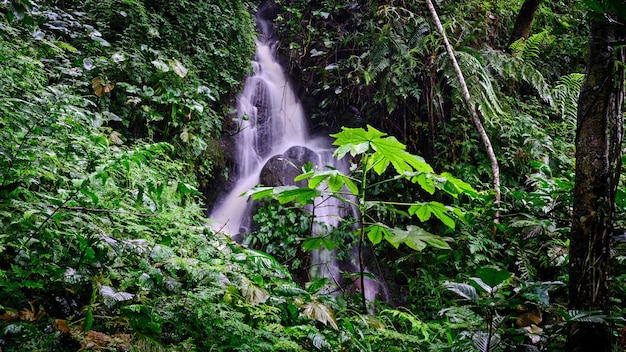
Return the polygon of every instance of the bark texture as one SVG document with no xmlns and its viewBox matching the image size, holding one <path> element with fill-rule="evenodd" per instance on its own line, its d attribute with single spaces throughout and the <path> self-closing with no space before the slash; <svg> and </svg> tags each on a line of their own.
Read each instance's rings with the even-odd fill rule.
<svg viewBox="0 0 626 352">
<path fill-rule="evenodd" d="M 521 38 L 527 39 L 529 37 L 535 15 L 542 0 L 525 0 L 519 12 L 515 22 L 513 30 L 509 39 L 508 46 Z"/>
<path fill-rule="evenodd" d="M 573 310 L 600 310 L 607 312 L 609 305 L 609 273 L 610 247 L 609 242 L 612 229 L 613 209 L 620 168 L 622 132 L 621 106 L 623 102 L 623 74 L 616 67 L 616 52 L 610 44 L 615 38 L 615 32 L 608 23 L 593 22 L 591 31 L 585 80 L 581 89 L 578 108 L 576 142 L 576 172 L 574 192 L 573 217 L 570 239 L 569 295 L 569 308 Z M 610 351 L 612 338 L 608 326 L 603 323 L 575 322 L 570 326 L 566 351 Z"/>
</svg>

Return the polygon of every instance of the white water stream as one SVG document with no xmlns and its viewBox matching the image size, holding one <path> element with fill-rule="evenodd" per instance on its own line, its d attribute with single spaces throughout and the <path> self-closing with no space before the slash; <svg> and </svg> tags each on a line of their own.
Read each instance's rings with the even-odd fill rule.
<svg viewBox="0 0 626 352">
<path fill-rule="evenodd" d="M 290 86 L 281 66 L 275 59 L 271 43 L 257 41 L 256 59 L 253 63 L 255 74 L 247 78 L 243 91 L 237 101 L 239 131 L 235 137 L 237 169 L 234 174 L 237 179 L 235 188 L 222 198 L 209 217 L 214 220 L 215 226 L 232 236 L 249 230 L 249 205 L 246 198 L 239 196 L 259 183 L 259 174 L 264 164 L 271 156 L 282 153 L 292 146 L 300 145 L 305 146 L 308 141 L 306 119 L 302 106 Z"/>
<path fill-rule="evenodd" d="M 283 153 L 292 146 L 303 146 L 316 152 L 318 156 L 317 166 L 322 167 L 336 163 L 328 144 L 312 139 L 309 135 L 304 111 L 274 53 L 276 40 L 264 40 L 258 39 L 256 45 L 256 57 L 253 63 L 254 74 L 246 79 L 243 90 L 237 101 L 239 132 L 234 136 L 235 140 L 237 169 L 235 171 L 236 184 L 230 192 L 222 197 L 210 215 L 213 228 L 234 237 L 251 230 L 251 203 L 240 195 L 249 190 L 259 183 L 261 170 L 268 159 L 275 155 Z M 338 263 L 333 253 L 326 250 L 311 252 L 311 277 L 327 277 L 332 285 L 342 281 Z M 314 206 L 316 221 L 324 223 L 328 229 L 338 225 L 341 218 L 350 214 L 352 210 L 347 210 L 334 199 L 319 199 Z M 368 299 L 374 300 L 380 284 L 368 278 L 365 290 Z M 261 38 L 272 38 L 270 24 L 259 18 L 259 26 L 263 32 Z M 317 235 L 322 235 L 325 226 L 316 226 Z"/>
</svg>

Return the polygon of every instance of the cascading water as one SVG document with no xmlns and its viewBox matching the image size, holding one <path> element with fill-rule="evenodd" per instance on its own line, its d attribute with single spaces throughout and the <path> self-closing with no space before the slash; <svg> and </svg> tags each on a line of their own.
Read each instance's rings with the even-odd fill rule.
<svg viewBox="0 0 626 352">
<path fill-rule="evenodd" d="M 269 40 L 263 41 L 257 40 L 256 58 L 253 63 L 255 74 L 247 78 L 243 91 L 237 100 L 238 117 L 236 121 L 239 127 L 235 139 L 237 169 L 234 175 L 237 179 L 235 188 L 223 198 L 210 217 L 222 226 L 227 234 L 233 235 L 250 230 L 249 223 L 249 203 L 239 195 L 259 183 L 259 174 L 265 162 L 273 155 L 282 153 L 291 146 L 306 145 L 308 139 L 305 115 L 301 105 L 290 86 L 282 69 L 274 56 L 272 47 L 276 41 Z"/>
<path fill-rule="evenodd" d="M 264 18 L 257 18 L 261 34 L 256 43 L 256 57 L 253 63 L 254 74 L 246 79 L 243 91 L 237 101 L 238 116 L 237 118 L 238 132 L 235 136 L 236 159 L 235 186 L 229 193 L 222 197 L 210 216 L 214 228 L 224 232 L 234 238 L 251 230 L 252 206 L 241 194 L 249 190 L 259 183 L 261 170 L 272 157 L 277 155 L 306 154 L 316 166 L 334 165 L 339 168 L 348 166 L 337 165 L 328 142 L 311 138 L 308 133 L 305 113 L 274 53 L 277 42 L 273 35 L 271 23 Z M 319 235 L 328 228 L 336 227 L 341 219 L 353 214 L 353 209 L 347 209 L 332 198 L 317 199 L 313 206 L 316 222 L 325 224 L 325 226 L 318 226 L 313 230 Z M 325 250 L 311 252 L 311 275 L 317 277 L 327 277 L 331 283 L 338 283 L 342 281 L 338 264 L 332 252 Z M 377 293 L 380 285 L 369 278 L 365 290 L 368 299 L 373 300 Z"/>
<path fill-rule="evenodd" d="M 250 230 L 250 207 L 245 198 L 239 196 L 259 183 L 259 175 L 265 163 L 271 156 L 282 153 L 292 146 L 307 145 L 309 139 L 304 111 L 274 53 L 277 44 L 271 22 L 259 15 L 256 20 L 261 33 L 256 41 L 256 56 L 253 62 L 254 74 L 246 79 L 243 90 L 237 100 L 237 120 L 238 130 L 234 137 L 236 169 L 234 176 L 237 180 L 235 186 L 219 203 L 210 216 L 224 231 L 232 236 Z"/>
</svg>

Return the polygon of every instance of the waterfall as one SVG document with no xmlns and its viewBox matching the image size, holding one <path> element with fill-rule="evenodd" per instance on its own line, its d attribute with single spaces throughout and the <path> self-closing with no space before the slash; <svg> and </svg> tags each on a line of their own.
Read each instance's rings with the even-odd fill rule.
<svg viewBox="0 0 626 352">
<path fill-rule="evenodd" d="M 309 141 L 305 113 L 290 84 L 282 68 L 275 58 L 275 40 L 256 40 L 256 56 L 253 62 L 254 74 L 246 79 L 243 90 L 237 100 L 238 116 L 236 120 L 238 131 L 235 136 L 236 160 L 237 164 L 234 176 L 237 180 L 236 185 L 219 203 L 210 216 L 215 222 L 217 228 L 223 228 L 224 232 L 233 235 L 250 230 L 249 218 L 250 206 L 240 194 L 250 189 L 259 183 L 259 175 L 264 164 L 271 156 L 283 153 L 292 146 L 306 146 Z M 266 24 L 260 28 L 268 28 Z"/>
<path fill-rule="evenodd" d="M 236 168 L 234 175 L 236 182 L 234 188 L 221 198 L 210 215 L 214 229 L 224 232 L 234 238 L 251 230 L 252 214 L 252 204 L 242 194 L 260 183 L 260 174 L 264 166 L 278 155 L 304 155 L 316 165 L 321 168 L 328 164 L 347 172 L 348 163 L 340 164 L 333 158 L 330 143 L 326 140 L 314 139 L 309 136 L 305 113 L 298 98 L 290 86 L 288 78 L 275 56 L 277 42 L 273 35 L 271 22 L 257 16 L 258 24 L 261 34 L 256 42 L 256 55 L 253 63 L 254 73 L 245 80 L 243 90 L 237 100 L 237 132 L 235 136 L 236 160 Z M 310 210 L 314 211 L 316 221 L 326 226 L 315 226 L 314 235 L 323 235 L 327 228 L 335 228 L 341 219 L 354 214 L 354 209 L 348 209 L 333 198 L 318 199 Z M 311 276 L 328 278 L 331 284 L 337 284 L 344 281 L 340 274 L 339 265 L 332 251 L 325 250 L 311 252 Z M 373 300 L 378 291 L 380 284 L 368 278 L 365 290 L 369 300 Z M 354 263 L 346 264 L 354 269 Z"/>
</svg>

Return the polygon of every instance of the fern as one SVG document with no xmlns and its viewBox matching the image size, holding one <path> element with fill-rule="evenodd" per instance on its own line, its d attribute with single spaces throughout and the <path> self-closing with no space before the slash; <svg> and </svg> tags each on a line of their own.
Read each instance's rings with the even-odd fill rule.
<svg viewBox="0 0 626 352">
<path fill-rule="evenodd" d="M 479 53 L 470 53 L 463 51 L 455 51 L 461 70 L 465 77 L 473 104 L 477 105 L 483 114 L 488 120 L 495 119 L 500 115 L 505 114 L 496 90 L 493 84 L 493 77 L 488 66 L 481 62 Z M 449 84 L 460 91 L 459 83 L 449 62 L 449 60 L 445 60 L 442 67 L 447 78 Z"/>
<path fill-rule="evenodd" d="M 498 334 L 490 335 L 485 332 L 476 332 L 472 337 L 473 342 L 480 352 L 487 352 L 494 351 L 500 343 L 501 339 Z"/>
<path fill-rule="evenodd" d="M 533 35 L 526 39 L 524 38 L 520 38 L 510 45 L 511 52 L 515 55 L 520 57 L 525 60 L 531 60 L 529 59 L 539 58 L 539 55 L 544 45 L 549 45 L 552 41 L 547 28 L 541 32 Z"/>
<path fill-rule="evenodd" d="M 106 306 L 110 308 L 117 302 L 132 300 L 134 297 L 134 295 L 130 293 L 121 291 L 116 291 L 113 287 L 104 285 L 100 289 L 100 294 L 102 297 Z"/>
<path fill-rule="evenodd" d="M 487 62 L 487 66 L 490 72 L 493 72 L 506 80 L 510 80 L 514 82 L 525 82 L 533 88 L 545 102 L 551 105 L 553 104 L 553 100 L 550 88 L 543 75 L 539 70 L 537 70 L 531 61 L 522 57 L 499 52 L 492 49 L 486 48 L 481 52 L 483 60 Z"/>
<path fill-rule="evenodd" d="M 567 75 L 562 76 L 551 92 L 557 107 L 563 119 L 570 122 L 574 123 L 577 115 L 578 97 L 582 84 L 584 78 L 584 74 L 578 73 L 572 73 Z"/>
<path fill-rule="evenodd" d="M 595 323 L 605 323 L 607 316 L 601 313 L 603 311 L 591 311 L 573 310 L 569 310 L 565 316 L 567 321 L 572 322 Z"/>
<path fill-rule="evenodd" d="M 525 250 L 520 248 L 517 252 L 518 258 L 515 263 L 520 271 L 520 278 L 526 281 L 533 280 L 536 276 L 537 270 L 533 262 L 533 258 L 537 258 L 537 253 L 533 253 L 533 252 L 529 250 Z"/>
</svg>

